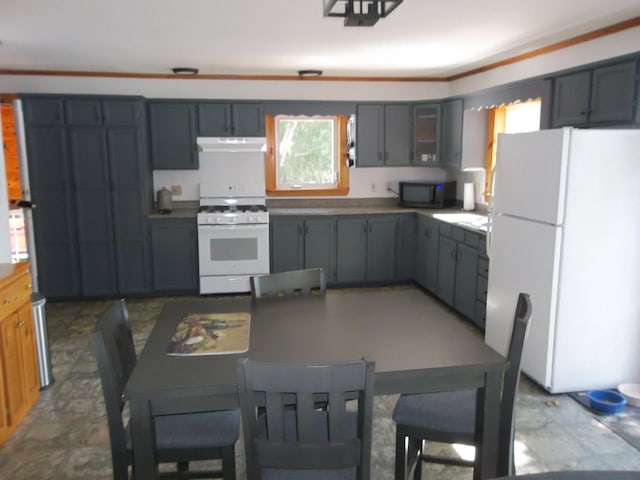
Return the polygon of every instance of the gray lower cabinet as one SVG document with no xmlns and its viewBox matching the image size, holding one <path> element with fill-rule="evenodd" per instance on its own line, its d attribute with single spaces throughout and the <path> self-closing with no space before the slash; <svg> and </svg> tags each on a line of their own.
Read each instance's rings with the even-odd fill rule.
<svg viewBox="0 0 640 480">
<path fill-rule="evenodd" d="M 396 276 L 396 280 L 401 281 L 410 281 L 414 279 L 415 271 L 416 239 L 416 219 L 414 214 L 404 214 L 399 216 L 397 221 Z"/>
<path fill-rule="evenodd" d="M 448 224 L 442 224 L 438 244 L 438 251 L 437 282 L 436 295 L 444 302 L 469 319 L 474 320 L 476 315 L 477 285 L 480 235 Z"/>
<path fill-rule="evenodd" d="M 24 103 L 29 112 L 25 119 L 38 118 L 39 105 L 43 105 L 43 117 L 51 119 L 51 105 L 64 106 L 63 126 L 42 126 L 25 122 L 32 196 L 38 207 L 33 214 L 40 285 L 40 290 L 49 298 L 98 297 L 149 293 L 151 289 L 150 260 L 146 214 L 149 209 L 149 184 L 150 170 L 145 153 L 143 104 L 141 99 L 92 97 L 81 96 L 58 99 L 24 98 Z"/>
<path fill-rule="evenodd" d="M 478 267 L 476 293 L 476 303 L 473 321 L 479 327 L 484 330 L 486 323 L 486 303 L 488 288 L 488 282 L 489 260 L 486 256 L 486 247 L 485 238 L 481 237 L 479 242 L 478 251 Z"/>
<path fill-rule="evenodd" d="M 476 298 L 476 292 L 478 269 L 478 249 L 462 243 L 458 243 L 456 251 L 456 277 L 454 299 L 454 308 L 468 318 L 473 320 L 475 316 Z"/>
<path fill-rule="evenodd" d="M 625 124 L 633 122 L 638 100 L 637 77 L 638 66 L 636 61 L 625 62 L 558 76 L 553 81 L 552 120 L 552 127 L 571 126 L 582 126 L 604 124 Z"/>
<path fill-rule="evenodd" d="M 439 237 L 439 222 L 426 217 L 418 215 L 416 222 L 415 268 L 414 277 L 416 282 L 431 293 L 436 293 L 438 281 L 438 259 Z"/>
<path fill-rule="evenodd" d="M 456 241 L 451 238 L 440 235 L 438 245 L 438 251 L 437 284 L 436 295 L 445 303 L 452 307 L 454 306 L 455 283 L 456 269 L 456 254 L 457 246 Z"/>
<path fill-rule="evenodd" d="M 367 219 L 363 217 L 344 216 L 337 219 L 337 265 L 336 270 L 338 283 L 363 283 L 366 279 L 367 252 L 366 247 L 368 231 Z"/>
<path fill-rule="evenodd" d="M 153 292 L 165 292 L 196 293 L 198 289 L 198 270 L 197 225 L 195 219 L 183 218 L 162 218 L 150 220 L 153 265 Z"/>
<path fill-rule="evenodd" d="M 329 284 L 335 283 L 336 247 L 336 217 L 319 217 L 311 218 L 289 217 L 272 217 L 270 222 L 271 272 L 280 272 L 308 268 L 323 268 L 326 280 Z"/>
<path fill-rule="evenodd" d="M 325 217 L 305 220 L 304 233 L 304 264 L 305 268 L 324 268 L 326 282 L 333 285 L 336 281 L 336 220 L 334 217 Z"/>
<path fill-rule="evenodd" d="M 272 216 L 270 220 L 270 240 L 271 252 L 270 256 L 271 270 L 273 273 L 303 269 L 304 267 L 304 219 L 295 217 L 274 217 Z"/>
<path fill-rule="evenodd" d="M 397 215 L 371 215 L 367 217 L 347 216 L 338 218 L 337 225 L 337 282 L 343 284 L 369 282 L 393 281 L 395 277 L 396 265 L 396 235 Z"/>
</svg>

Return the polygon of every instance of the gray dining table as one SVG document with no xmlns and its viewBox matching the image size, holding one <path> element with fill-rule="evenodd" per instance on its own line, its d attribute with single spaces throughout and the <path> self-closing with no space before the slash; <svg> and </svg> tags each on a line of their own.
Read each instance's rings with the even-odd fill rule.
<svg viewBox="0 0 640 480">
<path fill-rule="evenodd" d="M 147 479 L 155 478 L 157 474 L 153 444 L 152 417 L 158 415 L 239 407 L 233 369 L 237 359 L 243 357 L 260 361 L 285 362 L 339 362 L 367 357 L 375 361 L 375 394 L 418 393 L 479 387 L 484 394 L 484 415 L 479 418 L 483 441 L 480 478 L 490 478 L 508 474 L 510 452 L 499 452 L 497 447 L 501 384 L 508 361 L 484 343 L 482 337 L 448 314 L 425 292 L 411 288 L 377 290 L 345 290 L 321 296 L 251 300 L 249 296 L 177 299 L 167 304 L 160 314 L 127 384 L 125 393 L 130 405 L 130 420 L 136 477 Z M 210 355 L 173 356 L 167 354 L 168 345 L 181 318 L 190 313 L 220 313 L 224 312 L 247 312 L 251 313 L 249 349 L 242 353 Z"/>
</svg>

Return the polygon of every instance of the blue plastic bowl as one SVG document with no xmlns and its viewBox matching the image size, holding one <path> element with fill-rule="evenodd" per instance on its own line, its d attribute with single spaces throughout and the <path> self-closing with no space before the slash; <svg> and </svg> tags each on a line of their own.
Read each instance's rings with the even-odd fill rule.
<svg viewBox="0 0 640 480">
<path fill-rule="evenodd" d="M 625 397 L 616 391 L 610 390 L 594 390 L 587 392 L 587 395 L 590 400 L 590 405 L 593 410 L 599 413 L 608 414 L 619 413 L 627 402 Z"/>
</svg>

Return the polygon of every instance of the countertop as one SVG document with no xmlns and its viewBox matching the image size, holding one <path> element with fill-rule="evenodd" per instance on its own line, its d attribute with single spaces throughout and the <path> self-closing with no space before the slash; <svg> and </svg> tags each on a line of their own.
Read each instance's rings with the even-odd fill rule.
<svg viewBox="0 0 640 480">
<path fill-rule="evenodd" d="M 482 207 L 470 212 L 463 211 L 460 207 L 454 207 L 443 209 L 432 209 L 410 208 L 386 204 L 374 205 L 339 206 L 333 205 L 327 206 L 291 207 L 269 207 L 270 216 L 298 216 L 302 217 L 311 216 L 367 215 L 376 214 L 393 214 L 414 213 L 418 215 L 430 217 L 479 233 L 486 233 L 487 213 Z M 168 214 L 153 212 L 148 215 L 149 219 L 196 218 L 198 207 L 190 204 L 176 207 Z"/>
</svg>

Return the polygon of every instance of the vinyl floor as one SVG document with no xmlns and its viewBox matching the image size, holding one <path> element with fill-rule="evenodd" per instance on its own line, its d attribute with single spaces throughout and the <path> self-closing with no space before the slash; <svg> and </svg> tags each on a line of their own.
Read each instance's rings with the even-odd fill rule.
<svg viewBox="0 0 640 480">
<path fill-rule="evenodd" d="M 99 379 L 90 346 L 90 333 L 99 314 L 108 308 L 109 300 L 94 301 L 46 303 L 46 310 L 54 383 L 40 393 L 39 399 L 26 418 L 0 450 L 0 479 L 79 479 L 104 480 L 112 478 L 107 424 Z M 524 377 L 521 382 L 516 411 L 516 470 L 519 474 L 562 469 L 574 470 L 601 469 L 640 470 L 640 452 L 631 446 L 596 420 L 592 414 L 566 395 L 550 395 Z M 384 480 L 393 478 L 395 427 L 390 417 L 397 396 L 379 396 L 375 401 L 373 450 L 372 455 L 372 479 Z M 136 346 L 141 349 L 163 305 L 173 298 L 127 299 Z M 470 469 L 446 466 L 423 466 L 423 478 L 460 480 L 473 478 Z M 460 321 L 474 331 L 474 326 L 434 300 L 431 314 L 451 316 L 451 321 Z M 240 441 L 237 450 L 237 470 L 239 480 L 245 479 L 242 446 Z M 442 451 L 451 447 L 434 444 L 429 447 Z M 340 294 L 339 290 L 330 290 L 329 295 Z"/>
</svg>

